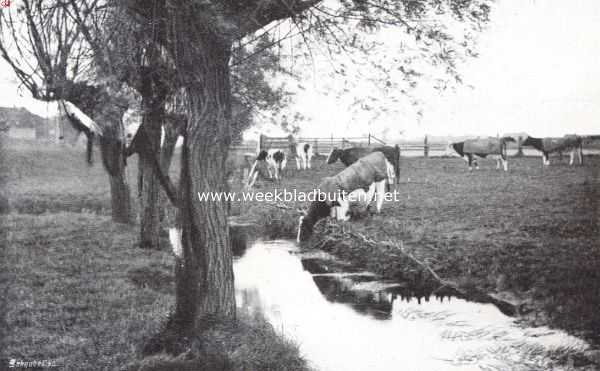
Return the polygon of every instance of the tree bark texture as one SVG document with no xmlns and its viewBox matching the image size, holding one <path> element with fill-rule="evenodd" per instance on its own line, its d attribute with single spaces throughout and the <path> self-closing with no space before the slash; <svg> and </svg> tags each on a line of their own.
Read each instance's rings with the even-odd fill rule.
<svg viewBox="0 0 600 371">
<path fill-rule="evenodd" d="M 129 185 L 127 181 L 124 148 L 124 144 L 114 136 L 107 136 L 100 139 L 101 154 L 104 166 L 108 173 L 111 193 L 111 208 L 112 218 L 116 223 L 132 223 L 132 215 Z"/>
<path fill-rule="evenodd" d="M 139 188 L 140 214 L 140 247 L 145 248 L 156 249 L 160 248 L 159 237 L 160 233 L 159 200 L 160 185 L 154 169 L 153 159 L 148 156 L 153 156 L 153 154 L 143 151 L 139 153 L 139 159 L 138 168 L 139 174 L 138 178 L 140 183 Z M 155 133 L 149 135 L 149 140 L 153 142 L 154 148 L 159 148 L 160 142 L 160 128 L 157 136 Z"/>
<path fill-rule="evenodd" d="M 183 256 L 176 269 L 176 320 L 187 326 L 197 326 L 202 324 L 202 320 L 208 317 L 235 318 L 234 278 L 228 228 L 226 203 L 222 201 L 206 201 L 200 202 L 197 196 L 199 192 L 219 192 L 227 190 L 224 167 L 230 142 L 230 121 L 231 117 L 230 96 L 230 74 L 228 64 L 230 55 L 231 45 L 224 45 L 211 35 L 205 35 L 196 46 L 202 53 L 194 53 L 194 63 L 182 66 L 192 72 L 196 80 L 187 85 L 189 120 L 185 134 L 182 155 L 182 170 L 180 178 L 180 211 L 181 215 Z"/>
<path fill-rule="evenodd" d="M 156 166 L 160 153 L 161 128 L 164 117 L 164 105 L 163 100 L 158 99 L 154 99 L 152 90 L 150 88 L 147 92 L 147 96 L 143 98 L 144 113 L 143 116 L 143 123 L 140 130 L 144 130 L 144 135 L 143 148 L 139 152 L 139 175 L 140 187 L 139 191 L 140 209 L 140 248 L 146 248 L 156 249 L 160 248 L 160 215 L 159 210 L 161 205 L 159 201 L 160 184 L 156 170 Z"/>
</svg>

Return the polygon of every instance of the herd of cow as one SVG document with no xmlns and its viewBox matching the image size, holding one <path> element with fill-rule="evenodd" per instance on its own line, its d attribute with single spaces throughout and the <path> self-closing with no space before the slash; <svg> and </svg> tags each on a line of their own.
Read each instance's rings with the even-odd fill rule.
<svg viewBox="0 0 600 371">
<path fill-rule="evenodd" d="M 477 158 L 494 157 L 497 162 L 496 168 L 500 167 L 501 162 L 506 172 L 508 168 L 506 149 L 508 142 L 515 142 L 515 138 L 509 137 L 495 138 L 491 137 L 489 138 L 468 140 L 450 144 L 451 148 L 463 158 L 469 164 L 469 170 L 471 170 L 473 165 L 478 168 Z M 576 156 L 582 165 L 583 160 L 582 150 L 583 142 L 583 138 L 575 135 L 567 135 L 560 138 L 538 138 L 529 136 L 520 144 L 523 146 L 530 146 L 542 152 L 543 165 L 549 165 L 549 154 L 557 152 L 569 152 L 570 156 L 569 164 L 572 165 Z"/>
<path fill-rule="evenodd" d="M 300 218 L 297 237 L 298 242 L 307 240 L 312 233 L 313 227 L 317 221 L 328 216 L 343 220 L 350 219 L 350 201 L 359 200 L 368 206 L 375 197 L 376 203 L 376 212 L 380 213 L 387 184 L 394 183 L 399 171 L 399 153 L 397 147 L 381 146 L 379 147 L 355 147 L 344 149 L 334 148 L 327 157 L 326 164 L 332 164 L 340 160 L 347 168 L 333 176 L 324 178 L 315 189 L 324 196 L 312 202 L 308 210 Z M 296 169 L 301 170 L 310 169 L 313 155 L 313 147 L 308 143 L 293 143 L 287 151 L 280 149 L 261 150 L 255 160 L 246 182 L 246 187 L 252 187 L 259 176 L 276 180 L 281 179 L 282 172 L 286 167 L 288 157 L 296 160 Z M 508 171 L 507 152 L 507 143 L 516 141 L 511 137 L 496 138 L 495 137 L 468 140 L 449 144 L 448 148 L 455 152 L 468 163 L 469 169 L 478 168 L 477 158 L 492 158 L 497 161 L 496 168 L 502 166 L 504 170 Z M 576 157 L 582 165 L 582 138 L 573 134 L 559 138 L 541 138 L 529 137 L 521 144 L 539 150 L 542 154 L 543 165 L 549 165 L 549 154 L 557 152 L 569 152 L 570 158 L 569 165 L 573 164 Z"/>
</svg>

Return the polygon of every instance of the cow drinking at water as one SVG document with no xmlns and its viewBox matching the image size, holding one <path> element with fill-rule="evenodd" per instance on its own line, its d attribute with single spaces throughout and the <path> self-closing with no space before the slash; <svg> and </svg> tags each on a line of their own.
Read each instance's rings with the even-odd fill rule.
<svg viewBox="0 0 600 371">
<path fill-rule="evenodd" d="M 385 190 L 385 185 L 389 178 L 393 179 L 394 168 L 381 152 L 374 152 L 360 159 L 333 177 L 325 177 L 317 188 L 319 198 L 312 202 L 306 215 L 300 217 L 297 238 L 298 242 L 307 240 L 312 233 L 314 225 L 317 221 L 328 216 L 335 217 L 339 220 L 349 220 L 348 212 L 350 205 L 349 195 L 356 191 L 365 190 L 368 205 L 376 195 L 377 212 L 381 212 Z"/>
<path fill-rule="evenodd" d="M 575 157 L 576 155 L 579 160 L 579 164 L 583 164 L 583 158 L 582 147 L 583 141 L 581 137 L 574 135 L 567 135 L 561 138 L 538 138 L 529 136 L 522 144 L 524 146 L 531 146 L 542 152 L 542 157 L 543 165 L 550 165 L 549 157 L 550 153 L 569 151 L 570 158 L 569 165 L 573 165 Z"/>
<path fill-rule="evenodd" d="M 500 162 L 503 165 L 504 171 L 508 171 L 508 167 L 506 149 L 506 142 L 515 142 L 514 138 L 510 137 L 496 138 L 490 137 L 488 138 L 467 140 L 462 142 L 452 143 L 450 145 L 453 150 L 467 162 L 470 170 L 474 164 L 477 170 L 479 168 L 476 157 L 484 158 L 489 157 L 495 159 L 497 162 L 496 168 L 500 169 Z"/>
</svg>

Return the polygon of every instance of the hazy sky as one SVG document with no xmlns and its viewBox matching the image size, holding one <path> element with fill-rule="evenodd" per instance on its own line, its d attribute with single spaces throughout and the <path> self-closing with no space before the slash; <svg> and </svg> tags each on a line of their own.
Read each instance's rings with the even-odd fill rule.
<svg viewBox="0 0 600 371">
<path fill-rule="evenodd" d="M 397 118 L 397 123 L 382 125 L 390 126 L 389 135 L 396 136 L 402 130 L 405 137 L 417 137 L 427 133 L 431 135 L 493 135 L 524 130 L 532 135 L 555 136 L 570 133 L 600 133 L 600 0 L 498 0 L 493 9 L 492 20 L 487 30 L 480 38 L 479 57 L 460 66 L 465 84 L 454 91 L 441 96 L 436 92 L 425 97 L 424 115 L 420 123 L 410 110 Z M 298 97 L 298 109 L 306 110 L 306 115 L 315 119 L 302 128 L 301 134 L 307 136 L 338 136 L 359 135 L 370 131 L 367 125 L 350 124 L 334 98 L 315 94 L 311 87 L 318 86 L 318 77 L 302 83 L 307 86 L 303 96 Z M 46 103 L 34 102 L 25 90 L 19 96 L 10 70 L 2 60 L 0 64 L 0 106 L 25 106 L 37 114 L 46 115 Z M 377 126 L 371 132 L 381 131 L 383 127 Z M 53 114 L 53 107 L 48 107 L 49 112 Z"/>
</svg>

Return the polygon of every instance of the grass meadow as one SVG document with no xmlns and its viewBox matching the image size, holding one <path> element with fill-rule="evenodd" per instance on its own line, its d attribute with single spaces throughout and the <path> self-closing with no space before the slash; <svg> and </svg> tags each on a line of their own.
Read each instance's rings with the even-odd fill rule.
<svg viewBox="0 0 600 371">
<path fill-rule="evenodd" d="M 48 360 L 66 370 L 261 370 L 307 370 L 307 366 L 293 343 L 278 336 L 264 318 L 241 315 L 237 324 L 217 324 L 194 340 L 194 349 L 178 357 L 161 354 L 146 359 L 141 356 L 142 347 L 165 323 L 174 304 L 174 260 L 166 239 L 161 250 L 142 250 L 137 247 L 138 227 L 134 225 L 121 225 L 111 222 L 109 185 L 96 152 L 94 167 L 85 164 L 83 148 L 26 142 L 4 142 L 0 151 L 1 212 L 0 291 L 3 299 L 0 303 L 0 359 L 13 359 L 25 361 Z M 134 156 L 129 162 L 128 179 L 135 199 L 137 165 Z"/>
<path fill-rule="evenodd" d="M 366 245 L 356 238 L 357 234 L 375 241 L 401 243 L 404 249 L 433 269 L 439 276 L 464 288 L 475 287 L 519 304 L 521 319 L 529 324 L 545 324 L 567 330 L 600 345 L 600 156 L 586 156 L 584 166 L 568 166 L 566 158 L 543 168 L 539 157 L 510 158 L 508 173 L 495 170 L 495 161 L 481 160 L 481 170 L 469 172 L 463 160 L 456 158 L 402 158 L 399 186 L 400 202 L 384 203 L 382 213 L 347 222 L 325 220 L 318 224 L 311 244 L 389 278 L 411 279 L 412 272 L 398 253 L 384 244 Z M 108 180 L 98 160 L 90 168 L 84 161 L 84 148 L 22 142 L 2 143 L 0 154 L 2 249 L 0 280 L 2 293 L 0 331 L 0 358 L 31 360 L 50 359 L 72 370 L 125 369 L 211 369 L 189 353 L 178 358 L 162 355 L 141 360 L 139 347 L 159 331 L 174 303 L 173 258 L 165 238 L 161 251 L 137 249 L 138 227 L 113 224 L 110 219 L 110 198 Z M 238 324 L 219 324 L 196 340 L 199 351 L 224 360 L 228 369 L 307 369 L 295 345 L 279 337 L 262 319 L 242 317 Z M 260 234 L 267 238 L 296 238 L 299 209 L 309 206 L 301 202 L 251 202 L 232 204 L 232 214 L 261 227 Z M 316 159 L 312 170 L 297 171 L 292 163 L 281 182 L 259 181 L 256 190 L 293 189 L 311 191 L 324 176 L 335 174 L 343 168 L 342 164 L 324 165 L 323 157 Z M 127 166 L 133 201 L 135 197 L 137 166 L 133 157 Z M 232 189 L 239 189 L 239 180 L 233 180 Z"/>
<path fill-rule="evenodd" d="M 458 158 L 402 158 L 400 182 L 396 189 L 400 194 L 400 202 L 384 203 L 381 214 L 346 222 L 324 220 L 317 225 L 310 245 L 328 251 L 355 264 L 394 279 L 417 280 L 422 272 L 410 269 L 404 256 L 384 243 L 402 244 L 404 250 L 429 266 L 443 279 L 450 281 L 467 290 L 475 288 L 515 304 L 520 318 L 532 326 L 546 324 L 567 330 L 600 345 L 600 156 L 585 156 L 584 166 L 568 166 L 568 158 L 553 158 L 550 167 L 543 167 L 540 157 L 509 158 L 509 172 L 496 170 L 494 160 L 480 160 L 480 169 L 469 172 L 465 162 Z M 250 205 L 238 205 L 247 218 L 264 221 L 266 236 L 295 238 L 299 214 L 296 208 L 307 208 L 306 204 L 255 203 Z M 278 188 L 309 190 L 317 186 L 320 180 L 343 169 L 343 164 L 323 165 L 322 159 L 313 169 L 305 172 L 288 171 L 289 176 L 279 184 L 263 182 L 261 191 Z M 363 243 L 357 235 L 382 243 L 375 246 Z"/>
</svg>

